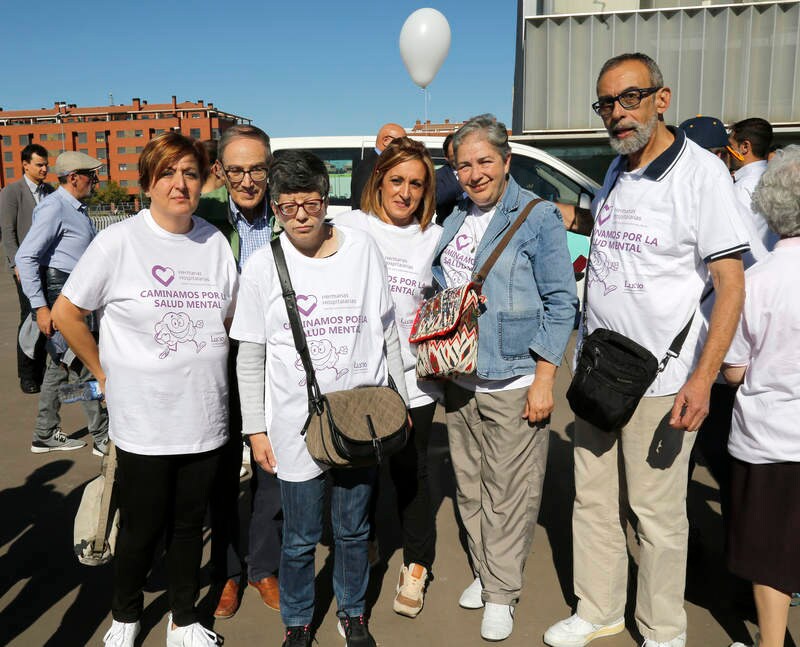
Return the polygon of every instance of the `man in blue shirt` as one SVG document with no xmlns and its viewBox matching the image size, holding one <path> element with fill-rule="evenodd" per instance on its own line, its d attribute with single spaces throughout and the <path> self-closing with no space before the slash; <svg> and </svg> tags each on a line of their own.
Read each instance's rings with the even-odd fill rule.
<svg viewBox="0 0 800 647">
<path fill-rule="evenodd" d="M 48 358 L 40 394 L 39 407 L 31 448 L 32 453 L 44 453 L 56 450 L 66 451 L 78 449 L 85 446 L 84 442 L 67 437 L 60 429 L 60 403 L 58 395 L 58 388 L 69 381 L 70 365 L 63 340 L 53 326 L 50 310 L 72 270 L 96 234 L 96 230 L 88 215 L 88 208 L 83 201 L 90 196 L 97 181 L 97 170 L 101 165 L 100 161 L 78 152 L 68 151 L 58 156 L 54 170 L 59 179 L 59 188 L 39 202 L 33 213 L 33 224 L 16 253 L 15 260 L 23 292 L 29 300 L 39 329 L 48 339 Z M 102 455 L 107 454 L 108 434 L 108 420 L 106 412 L 97 401 L 83 403 L 94 442 L 93 454 Z M 77 368 L 77 381 L 92 380 L 90 372 L 82 365 Z"/>
<path fill-rule="evenodd" d="M 222 454 L 210 505 L 212 534 L 211 553 L 212 580 L 217 588 L 222 587 L 214 616 L 219 619 L 232 617 L 238 609 L 242 594 L 243 575 L 246 570 L 250 585 L 257 589 L 264 605 L 276 610 L 280 607 L 277 572 L 280 562 L 282 521 L 280 488 L 276 477 L 253 463 L 251 485 L 253 503 L 249 534 L 247 564 L 239 535 L 238 501 L 239 489 L 239 474 L 242 458 L 242 421 L 235 367 L 239 344 L 231 340 L 229 357 L 230 437 Z M 228 238 L 240 273 L 251 253 L 270 242 L 273 231 L 267 184 L 268 169 L 272 158 L 268 134 L 253 125 L 236 125 L 225 130 L 218 143 L 218 164 L 225 186 L 202 195 L 196 214 L 214 224 Z"/>
</svg>

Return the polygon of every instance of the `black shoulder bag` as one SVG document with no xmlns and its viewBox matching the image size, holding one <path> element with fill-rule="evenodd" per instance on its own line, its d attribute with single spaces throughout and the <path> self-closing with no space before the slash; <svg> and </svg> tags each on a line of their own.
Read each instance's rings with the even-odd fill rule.
<svg viewBox="0 0 800 647">
<path fill-rule="evenodd" d="M 302 431 L 309 453 L 318 462 L 338 468 L 373 466 L 402 449 L 408 440 L 408 415 L 405 403 L 395 388 L 390 375 L 390 386 L 365 386 L 322 394 L 317 381 L 298 310 L 295 296 L 279 237 L 270 242 L 296 349 L 300 356 L 305 372 L 308 395 L 309 415 Z"/>
<path fill-rule="evenodd" d="M 651 352 L 626 336 L 611 330 L 599 328 L 586 335 L 586 318 L 589 274 L 588 265 L 585 277 L 582 319 L 583 340 L 573 378 L 567 392 L 567 398 L 573 413 L 597 427 L 608 432 L 620 429 L 629 422 L 641 399 L 658 374 L 664 370 L 670 358 L 678 356 L 691 326 L 694 315 L 673 340 L 664 358 L 659 362 Z M 594 231 L 593 227 L 588 264 L 590 263 Z M 606 198 L 611 194 L 618 178 L 618 173 Z"/>
</svg>

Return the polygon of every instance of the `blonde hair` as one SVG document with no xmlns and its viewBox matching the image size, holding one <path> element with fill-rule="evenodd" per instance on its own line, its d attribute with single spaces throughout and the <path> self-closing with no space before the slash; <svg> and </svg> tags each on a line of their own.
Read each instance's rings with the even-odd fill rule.
<svg viewBox="0 0 800 647">
<path fill-rule="evenodd" d="M 381 186 L 383 179 L 390 170 L 397 165 L 409 161 L 417 160 L 423 163 L 426 170 L 426 177 L 423 197 L 414 215 L 422 230 L 426 229 L 433 219 L 436 207 L 435 196 L 435 170 L 429 153 L 424 144 L 406 137 L 401 137 L 393 140 L 379 156 L 374 169 L 363 192 L 361 200 L 361 210 L 366 213 L 377 214 L 382 211 Z"/>
</svg>

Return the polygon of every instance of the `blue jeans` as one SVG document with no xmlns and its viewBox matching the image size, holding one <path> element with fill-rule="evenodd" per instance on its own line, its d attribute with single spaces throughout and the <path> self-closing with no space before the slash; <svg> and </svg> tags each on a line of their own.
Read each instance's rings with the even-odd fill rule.
<svg viewBox="0 0 800 647">
<path fill-rule="evenodd" d="M 369 573 L 367 550 L 369 525 L 368 520 L 368 508 L 374 476 L 374 468 L 358 469 L 332 469 L 328 473 L 304 482 L 292 482 L 279 480 L 284 513 L 283 542 L 279 575 L 282 620 L 285 626 L 303 626 L 311 623 L 314 611 L 315 583 L 315 551 L 323 531 L 323 509 L 326 487 L 330 487 L 331 521 L 335 544 L 334 553 L 333 587 L 338 604 L 338 613 L 356 617 L 363 614 Z"/>
</svg>

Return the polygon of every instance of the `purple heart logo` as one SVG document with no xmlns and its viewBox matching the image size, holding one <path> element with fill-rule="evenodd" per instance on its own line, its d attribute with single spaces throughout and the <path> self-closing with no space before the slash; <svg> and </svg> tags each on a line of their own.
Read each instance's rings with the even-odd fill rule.
<svg viewBox="0 0 800 647">
<path fill-rule="evenodd" d="M 612 214 L 611 206 L 605 205 L 601 211 L 598 215 L 597 220 L 598 225 L 602 225 L 609 220 Z"/>
<path fill-rule="evenodd" d="M 299 312 L 304 316 L 308 316 L 314 311 L 317 306 L 317 298 L 313 295 L 306 295 L 298 294 L 296 298 Z"/>
<path fill-rule="evenodd" d="M 159 265 L 154 265 L 151 271 L 152 276 L 161 284 L 166 287 L 171 284 L 175 277 L 174 271 L 170 268 Z"/>
<path fill-rule="evenodd" d="M 460 251 L 472 243 L 472 239 L 469 235 L 465 234 L 461 234 L 456 237 L 456 246 L 458 251 Z"/>
</svg>

